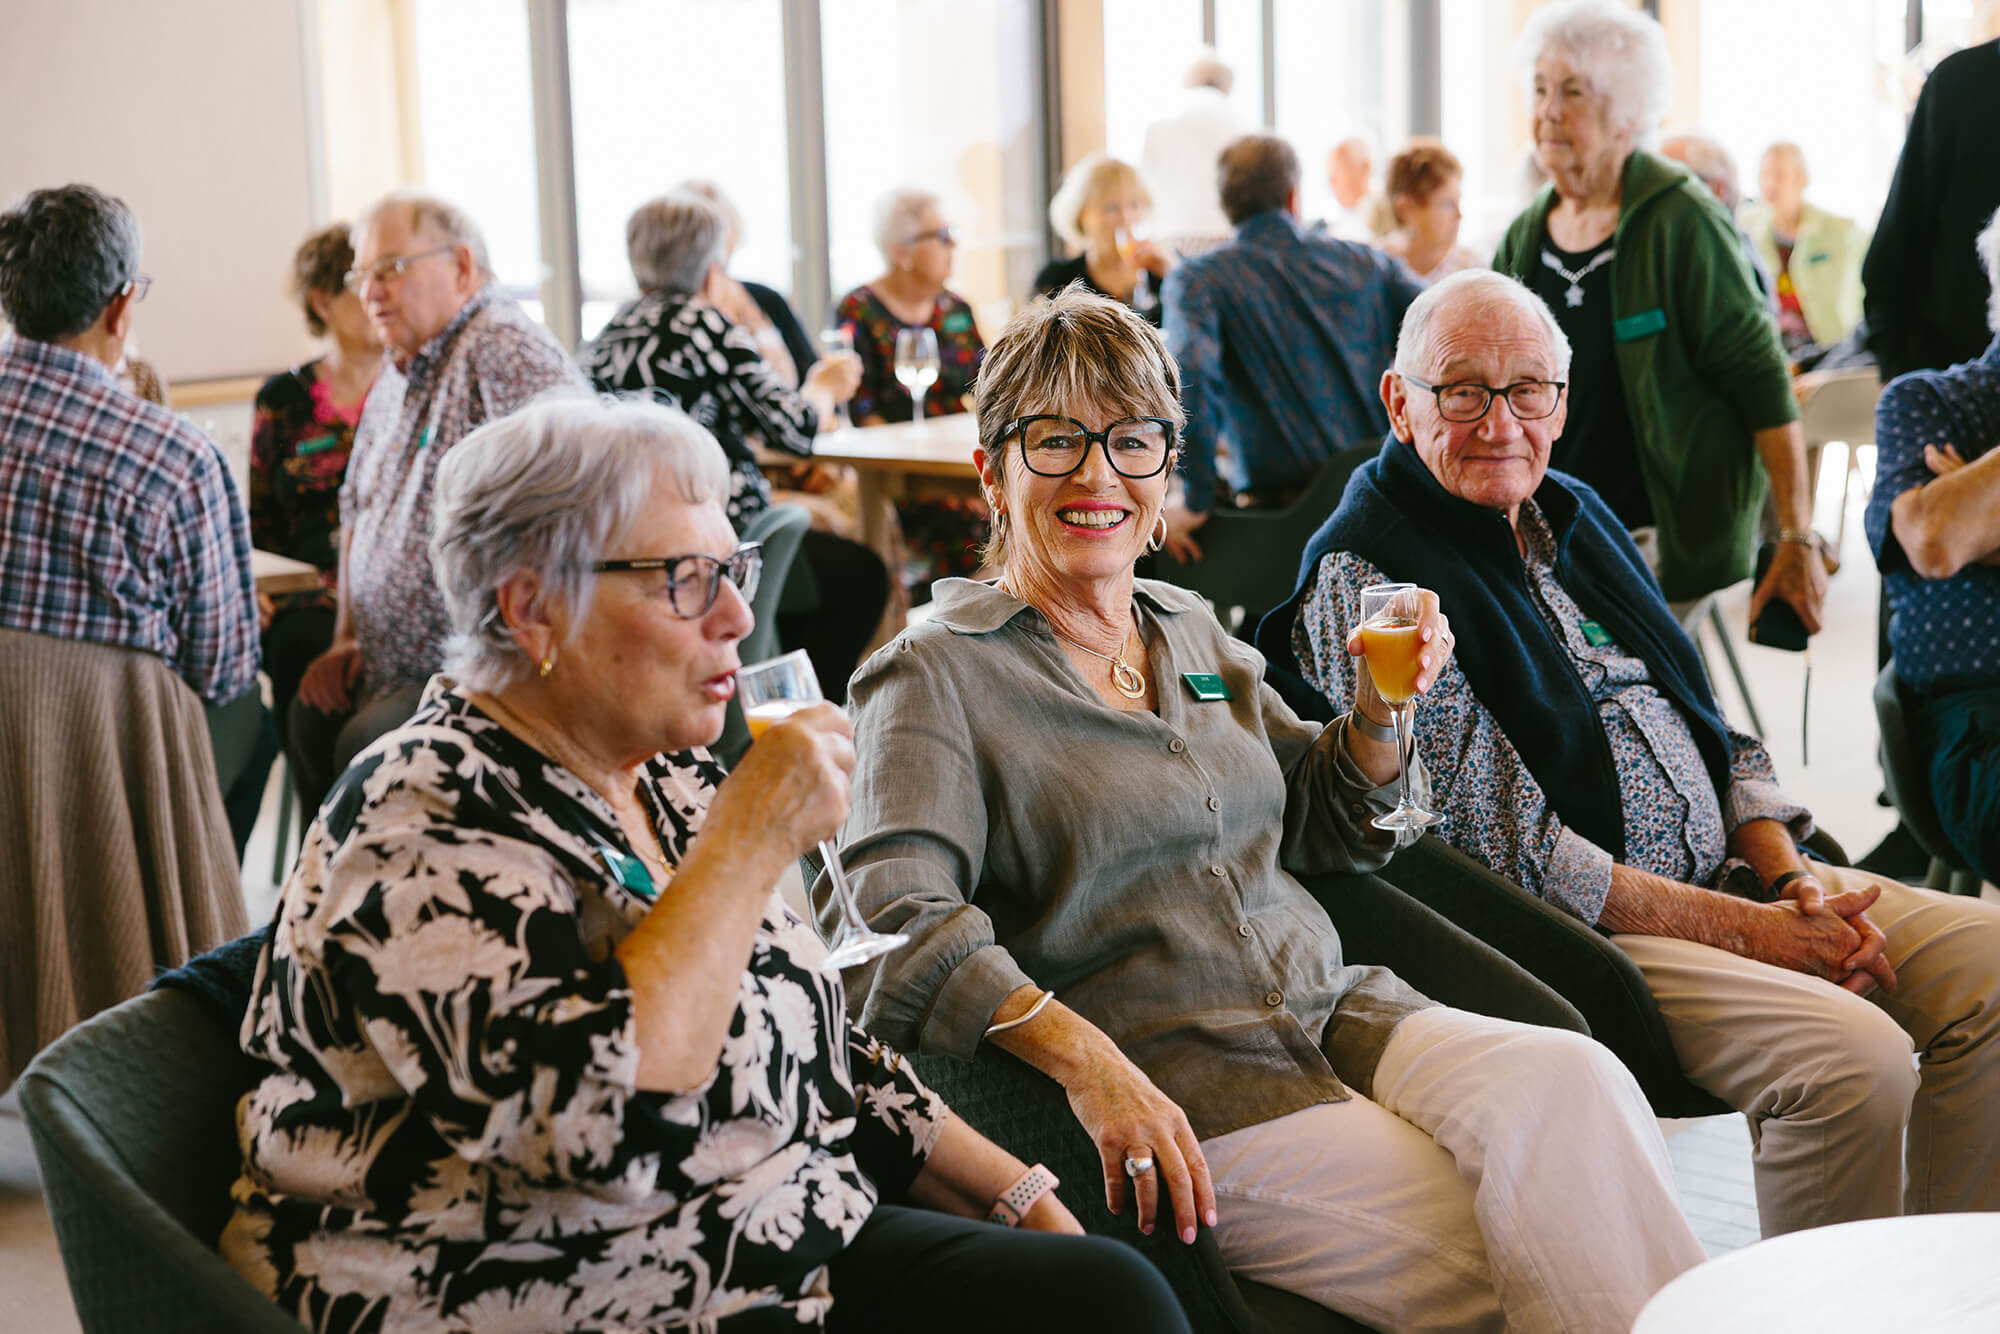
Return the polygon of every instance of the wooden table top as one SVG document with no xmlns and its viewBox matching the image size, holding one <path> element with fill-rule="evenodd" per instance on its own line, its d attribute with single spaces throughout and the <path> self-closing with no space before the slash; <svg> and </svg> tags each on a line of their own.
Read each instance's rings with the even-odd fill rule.
<svg viewBox="0 0 2000 1334">
<path fill-rule="evenodd" d="M 931 476 L 972 478 L 977 476 L 971 455 L 978 442 L 977 422 L 971 413 L 961 413 L 914 422 L 841 429 L 820 435 L 814 441 L 813 458 L 818 461 L 850 465 L 862 471 L 882 471 Z"/>
<path fill-rule="evenodd" d="M 1990 1334 L 2000 1323 L 2000 1213 L 1958 1213 L 1867 1220 L 1807 1230 L 1759 1242 L 1696 1267 L 1663 1288 L 1643 1309 L 1631 1334 L 1767 1334 L 1788 1330 L 1924 1331 L 1928 1334 Z"/>
<path fill-rule="evenodd" d="M 257 591 L 269 595 L 317 590 L 321 585 L 318 568 L 311 564 L 261 549 L 253 549 L 252 556 L 253 577 Z"/>
</svg>

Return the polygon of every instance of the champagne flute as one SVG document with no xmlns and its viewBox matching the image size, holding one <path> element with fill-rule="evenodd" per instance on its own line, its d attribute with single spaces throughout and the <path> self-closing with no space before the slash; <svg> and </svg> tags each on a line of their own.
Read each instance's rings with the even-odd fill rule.
<svg viewBox="0 0 2000 1334">
<path fill-rule="evenodd" d="M 820 333 L 818 341 L 820 351 L 823 357 L 852 354 L 854 350 L 854 326 L 850 323 L 843 323 L 825 329 Z M 836 421 L 843 425 L 849 424 L 849 412 L 846 402 L 835 403 L 834 414 Z"/>
<path fill-rule="evenodd" d="M 1376 818 L 1372 824 L 1381 829 L 1419 831 L 1442 820 L 1441 816 L 1415 806 L 1410 797 L 1409 765 L 1414 753 L 1412 708 L 1422 664 L 1418 628 L 1422 613 L 1421 590 L 1409 583 L 1384 583 L 1362 589 L 1362 623 L 1360 631 L 1364 659 L 1377 694 L 1390 706 L 1396 729 L 1400 792 L 1397 808 Z"/>
<path fill-rule="evenodd" d="M 738 669 L 737 686 L 747 726 L 753 741 L 790 714 L 824 699 L 807 652 L 798 649 L 767 661 Z M 824 868 L 835 890 L 843 921 L 820 968 L 834 974 L 908 944 L 908 935 L 879 933 L 870 929 L 857 908 L 833 840 L 824 838 L 818 845 Z"/>
<path fill-rule="evenodd" d="M 902 327 L 897 333 L 895 353 L 895 373 L 898 380 L 910 393 L 913 401 L 913 420 L 924 418 L 928 389 L 939 377 L 939 352 L 935 330 L 925 327 Z"/>
</svg>

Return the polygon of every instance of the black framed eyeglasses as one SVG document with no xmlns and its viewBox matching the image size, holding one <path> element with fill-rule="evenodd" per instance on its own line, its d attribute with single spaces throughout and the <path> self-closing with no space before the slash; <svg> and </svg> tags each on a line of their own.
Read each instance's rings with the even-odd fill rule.
<svg viewBox="0 0 2000 1334">
<path fill-rule="evenodd" d="M 1174 439 L 1175 425 L 1167 419 L 1135 416 L 1114 421 L 1101 431 L 1093 431 L 1068 416 L 1038 414 L 1018 418 L 1003 434 L 1017 437 L 1025 466 L 1036 475 L 1056 477 L 1071 475 L 1083 465 L 1093 441 L 1101 445 L 1112 469 L 1127 478 L 1144 478 L 1159 474 L 1167 465 Z"/>
<path fill-rule="evenodd" d="M 700 553 L 658 558 L 642 558 L 598 561 L 589 568 L 596 573 L 666 571 L 663 589 L 674 615 L 683 619 L 698 619 L 712 609 L 724 577 L 736 586 L 746 603 L 754 597 L 760 581 L 763 558 L 760 541 L 742 544 L 725 559 Z"/>
<path fill-rule="evenodd" d="M 409 255 L 383 259 L 365 268 L 352 268 L 343 274 L 343 286 L 350 292 L 359 293 L 368 281 L 383 283 L 401 278 L 411 265 L 423 259 L 450 252 L 456 248 L 450 243 Z"/>
<path fill-rule="evenodd" d="M 1436 386 L 1409 375 L 1397 372 L 1406 383 L 1432 392 L 1437 401 L 1440 413 L 1446 420 L 1461 423 L 1477 422 L 1485 416 L 1496 396 L 1505 396 L 1514 417 L 1523 421 L 1543 419 L 1552 414 L 1560 402 L 1566 381 L 1522 380 L 1504 387 L 1466 381 Z"/>
</svg>

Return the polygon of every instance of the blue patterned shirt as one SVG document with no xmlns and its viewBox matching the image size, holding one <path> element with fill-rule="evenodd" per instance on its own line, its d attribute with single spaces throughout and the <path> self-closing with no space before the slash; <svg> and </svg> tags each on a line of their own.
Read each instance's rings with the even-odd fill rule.
<svg viewBox="0 0 2000 1334">
<path fill-rule="evenodd" d="M 2000 568 L 1971 564 L 1947 579 L 1927 580 L 1914 572 L 1891 526 L 1891 507 L 1899 494 L 1933 480 L 1923 455 L 1925 444 L 1951 444 L 1968 465 L 2000 445 L 2000 338 L 1979 358 L 1944 371 L 1919 371 L 1899 377 L 1883 391 L 1876 408 L 1877 475 L 1865 517 L 1867 535 L 1884 576 L 1892 614 L 1890 638 L 1899 676 L 1915 690 L 1927 692 L 2000 686 Z"/>
<path fill-rule="evenodd" d="M 1227 481 L 1237 492 L 1288 489 L 1306 484 L 1324 461 L 1344 448 L 1382 437 L 1388 425 L 1378 394 L 1379 377 L 1391 363 L 1403 313 L 1423 287 L 1402 262 L 1371 248 L 1307 229 L 1288 213 L 1273 211 L 1242 223 L 1233 241 L 1177 265 L 1163 283 L 1164 327 L 1168 348 L 1181 368 L 1187 421 L 1180 459 L 1189 510 L 1205 513 L 1215 501 L 1218 441 L 1228 439 Z"/>
<path fill-rule="evenodd" d="M 246 513 L 220 449 L 189 422 L 120 388 L 100 361 L 65 347 L 11 336 L 0 342 L 0 627 L 141 650 L 161 656 L 203 699 L 220 704 L 238 697 L 254 685 L 259 664 L 259 637 Z"/>
<path fill-rule="evenodd" d="M 1727 792 L 1716 792 L 1689 727 L 1667 696 L 1652 684 L 1647 663 L 1610 640 L 1594 643 L 1582 612 L 1556 577 L 1554 537 L 1532 499 L 1521 506 L 1520 526 L 1528 545 L 1524 565 L 1534 599 L 1595 701 L 1619 778 L 1625 823 L 1626 865 L 1683 882 L 1714 887 L 1726 869 L 1728 832 L 1753 819 L 1778 819 L 1803 838 L 1812 829 L 1808 813 L 1780 790 L 1769 755 L 1758 740 L 1731 730 L 1731 782 Z M 1492 713 L 1483 706 L 1455 660 L 1447 665 L 1414 713 L 1417 748 L 1431 775 L 1435 809 L 1448 816 L 1439 835 L 1493 870 L 1594 925 L 1603 908 L 1614 862 L 1611 853 L 1566 827 Z M 1360 614 L 1361 590 L 1388 577 L 1354 553 L 1336 552 L 1323 558 L 1292 633 L 1301 673 L 1339 709 L 1353 696 L 1357 663 L 1343 647 Z"/>
</svg>

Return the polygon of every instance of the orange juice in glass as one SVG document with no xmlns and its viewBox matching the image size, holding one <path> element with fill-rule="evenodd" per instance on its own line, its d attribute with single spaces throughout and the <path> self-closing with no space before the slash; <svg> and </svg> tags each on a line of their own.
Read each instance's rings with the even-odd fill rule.
<svg viewBox="0 0 2000 1334">
<path fill-rule="evenodd" d="M 1377 694 L 1390 706 L 1396 727 L 1400 790 L 1398 807 L 1372 821 L 1377 828 L 1421 831 L 1443 818 L 1416 806 L 1411 799 L 1408 772 L 1413 752 L 1413 707 L 1422 666 L 1419 627 L 1423 612 L 1422 590 L 1407 582 L 1372 585 L 1362 590 L 1362 621 L 1360 633 L 1364 659 Z"/>
<path fill-rule="evenodd" d="M 759 738 L 772 726 L 783 721 L 793 713 L 808 706 L 811 701 L 791 699 L 775 699 L 764 701 L 744 711 L 745 724 L 753 741 Z"/>
</svg>

